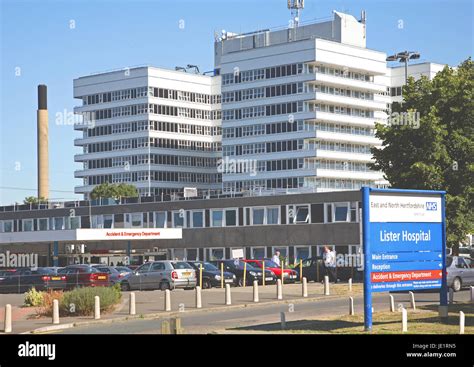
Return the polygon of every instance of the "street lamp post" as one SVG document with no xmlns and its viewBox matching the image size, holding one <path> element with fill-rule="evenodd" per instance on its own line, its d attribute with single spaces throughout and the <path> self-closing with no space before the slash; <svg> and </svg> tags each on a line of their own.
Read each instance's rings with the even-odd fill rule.
<svg viewBox="0 0 474 367">
<path fill-rule="evenodd" d="M 408 61 L 410 60 L 419 59 L 420 57 L 420 53 L 415 51 L 404 51 L 387 57 L 385 61 L 395 61 L 404 62 L 405 66 L 405 84 L 407 84 L 408 74 Z"/>
</svg>

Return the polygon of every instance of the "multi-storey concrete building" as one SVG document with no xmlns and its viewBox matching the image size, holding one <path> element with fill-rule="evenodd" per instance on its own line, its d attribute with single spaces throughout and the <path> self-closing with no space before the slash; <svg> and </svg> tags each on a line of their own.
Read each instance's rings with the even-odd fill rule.
<svg viewBox="0 0 474 367">
<path fill-rule="evenodd" d="M 239 35 L 230 33 L 224 34 L 215 44 L 215 66 L 222 79 L 223 158 L 230 162 L 223 175 L 223 190 L 230 191 L 269 189 L 310 188 L 317 191 L 344 190 L 385 184 L 382 173 L 370 170 L 367 164 L 372 161 L 371 148 L 380 144 L 374 135 L 375 122 L 384 122 L 389 101 L 386 78 L 387 68 L 385 53 L 366 48 L 366 24 L 349 15 L 334 12 L 334 20 L 297 27 Z"/>
<path fill-rule="evenodd" d="M 141 195 L 156 195 L 182 192 L 184 186 L 208 191 L 221 188 L 221 178 L 216 168 L 221 155 L 220 78 L 185 72 L 168 70 L 151 67 L 140 67 L 82 77 L 74 80 L 74 97 L 81 99 L 82 105 L 75 109 L 75 113 L 83 115 L 83 122 L 76 124 L 75 129 L 82 131 L 83 136 L 75 140 L 75 145 L 82 147 L 83 152 L 75 156 L 76 161 L 83 163 L 83 169 L 75 172 L 75 177 L 83 179 L 83 183 L 74 190 L 87 196 L 96 185 L 106 182 L 135 184 Z"/>
</svg>

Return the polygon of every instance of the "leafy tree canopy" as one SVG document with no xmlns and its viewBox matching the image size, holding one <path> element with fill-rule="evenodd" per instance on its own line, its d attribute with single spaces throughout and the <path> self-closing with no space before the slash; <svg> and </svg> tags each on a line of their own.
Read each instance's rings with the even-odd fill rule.
<svg viewBox="0 0 474 367">
<path fill-rule="evenodd" d="M 138 197 L 138 192 L 135 186 L 133 185 L 121 183 L 122 184 L 114 184 L 104 183 L 95 187 L 92 191 L 90 195 L 92 199 L 105 198 L 110 198 L 117 199 L 121 197 Z"/>
</svg>

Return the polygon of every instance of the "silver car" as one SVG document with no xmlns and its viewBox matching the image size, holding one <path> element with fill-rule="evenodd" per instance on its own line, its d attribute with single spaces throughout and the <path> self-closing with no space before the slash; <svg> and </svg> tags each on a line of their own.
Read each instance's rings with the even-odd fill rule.
<svg viewBox="0 0 474 367">
<path fill-rule="evenodd" d="M 474 285 L 474 263 L 473 259 L 460 256 L 448 256 L 446 264 L 447 272 L 447 282 L 448 286 L 454 290 L 455 292 L 460 291 L 464 287 L 470 286 Z"/>
<path fill-rule="evenodd" d="M 122 281 L 121 286 L 123 290 L 142 290 L 161 289 L 161 290 L 181 288 L 188 289 L 195 289 L 197 281 L 195 270 L 186 261 L 176 261 L 164 260 L 162 261 L 156 261 L 145 263 L 133 272 L 132 274 Z"/>
</svg>

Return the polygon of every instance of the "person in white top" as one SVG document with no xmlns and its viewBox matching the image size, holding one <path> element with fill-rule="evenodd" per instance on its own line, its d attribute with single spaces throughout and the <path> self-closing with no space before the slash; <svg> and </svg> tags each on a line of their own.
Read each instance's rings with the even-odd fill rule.
<svg viewBox="0 0 474 367">
<path fill-rule="evenodd" d="M 271 260 L 279 266 L 280 266 L 280 252 L 278 251 L 276 251 L 273 256 Z"/>
<path fill-rule="evenodd" d="M 329 246 L 325 246 L 324 249 L 323 258 L 323 262 L 326 274 L 329 278 L 330 280 L 332 279 L 336 284 L 337 282 L 336 267 L 336 255 L 335 251 L 331 250 Z"/>
</svg>

